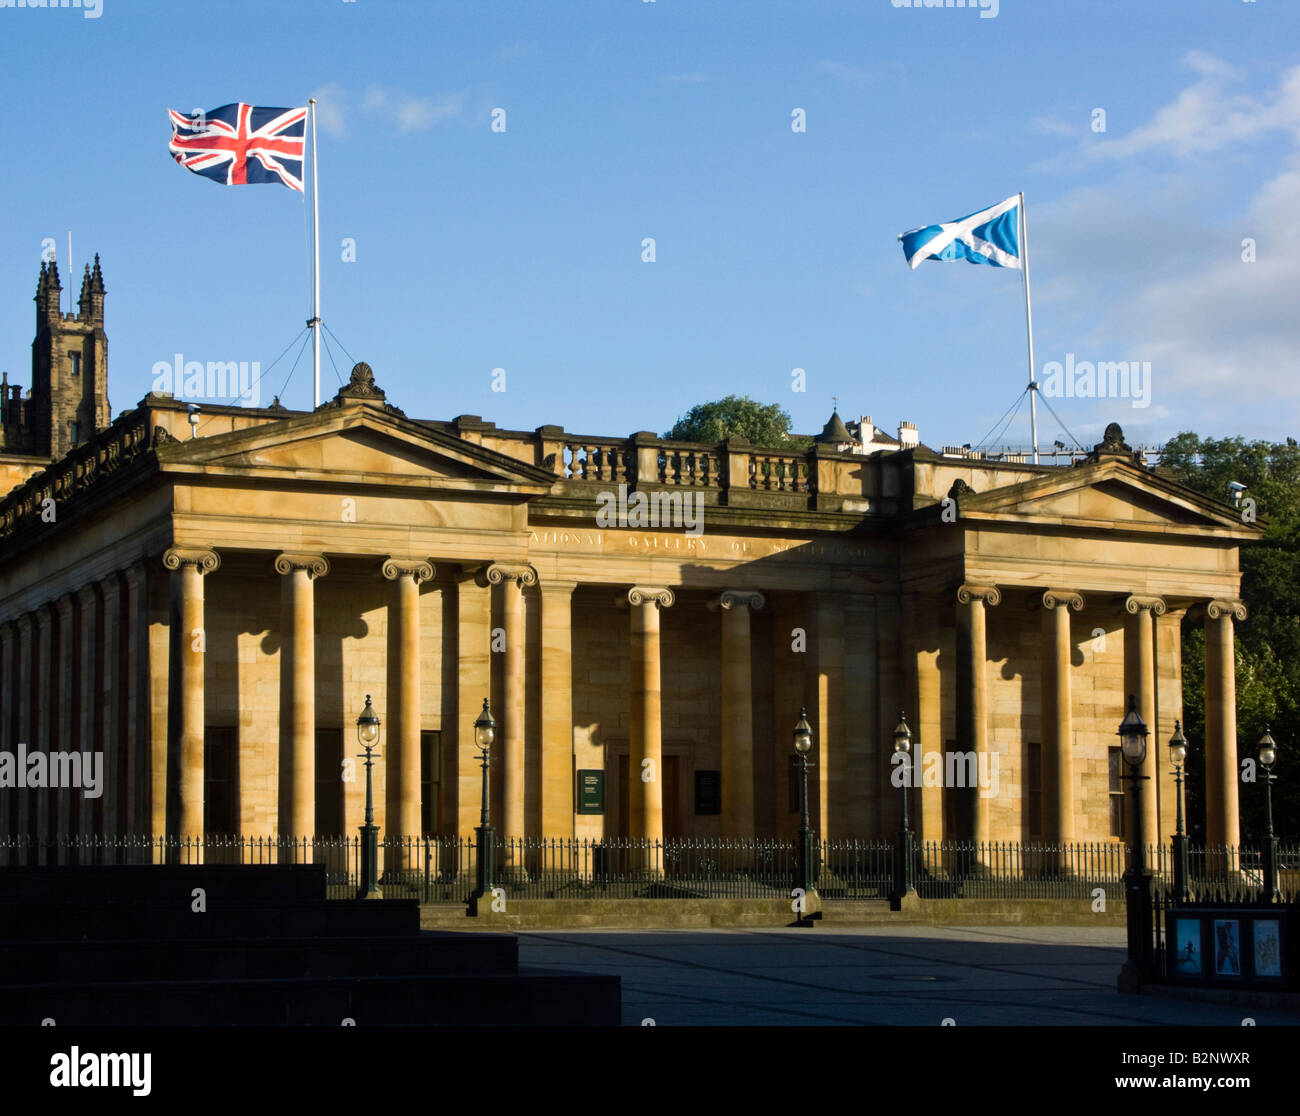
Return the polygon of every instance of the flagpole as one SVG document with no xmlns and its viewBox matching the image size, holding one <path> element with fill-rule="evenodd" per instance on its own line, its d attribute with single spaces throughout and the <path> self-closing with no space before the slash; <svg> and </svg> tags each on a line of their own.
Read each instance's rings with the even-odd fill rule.
<svg viewBox="0 0 1300 1116">
<path fill-rule="evenodd" d="M 312 167 L 312 256 L 313 296 L 311 326 L 313 333 L 313 409 L 320 406 L 320 312 L 318 187 L 315 97 L 308 100 L 311 132 Z"/>
<path fill-rule="evenodd" d="M 1037 386 L 1035 376 L 1035 365 L 1033 343 L 1029 264 L 1029 253 L 1027 233 L 1027 217 L 1023 190 L 1019 194 L 1019 208 L 1021 227 L 1021 241 L 1022 273 L 1025 299 L 1029 371 L 1030 380 L 1029 385 L 1031 405 L 1031 435 L 1033 446 L 1033 461 L 1035 465 L 1039 464 L 1036 406 Z"/>
</svg>

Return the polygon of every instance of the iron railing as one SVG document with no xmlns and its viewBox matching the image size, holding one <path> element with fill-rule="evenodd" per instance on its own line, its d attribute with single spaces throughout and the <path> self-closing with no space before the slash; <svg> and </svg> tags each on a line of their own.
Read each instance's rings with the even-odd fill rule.
<svg viewBox="0 0 1300 1116">
<path fill-rule="evenodd" d="M 509 899 L 713 898 L 788 898 L 796 875 L 797 845 L 793 838 L 670 838 L 661 842 L 622 838 L 497 838 L 494 882 Z M 1046 843 L 949 841 L 917 843 L 913 877 L 920 898 L 1056 899 L 1123 898 L 1128 849 L 1117 842 Z M 0 837 L 0 870 L 9 865 L 220 864 L 324 864 L 329 898 L 355 897 L 362 876 L 360 837 L 289 838 L 209 835 L 205 839 L 135 836 L 41 838 L 21 835 Z M 378 881 L 385 896 L 431 903 L 467 903 L 475 887 L 476 839 L 452 835 L 381 839 Z M 878 840 L 835 839 L 817 842 L 816 886 L 823 899 L 887 899 L 894 889 L 895 843 Z M 1244 847 L 1190 848 L 1188 886 L 1192 898 L 1250 899 L 1262 890 L 1263 869 L 1260 851 Z M 1173 855 L 1168 845 L 1145 849 L 1145 864 L 1155 896 L 1173 896 Z M 1300 843 L 1280 845 L 1278 883 L 1285 898 L 1300 895 Z"/>
</svg>

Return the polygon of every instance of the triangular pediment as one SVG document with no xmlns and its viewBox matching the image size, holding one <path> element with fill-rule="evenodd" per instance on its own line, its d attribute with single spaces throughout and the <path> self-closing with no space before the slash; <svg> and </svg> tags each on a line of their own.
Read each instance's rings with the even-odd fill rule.
<svg viewBox="0 0 1300 1116">
<path fill-rule="evenodd" d="M 235 432 L 159 446 L 158 460 L 165 472 L 199 472 L 334 483 L 360 483 L 480 491 L 514 491 L 531 496 L 547 491 L 555 478 L 545 470 L 445 432 L 368 405 L 355 405 L 264 424 Z"/>
<path fill-rule="evenodd" d="M 1242 538 L 1255 538 L 1261 530 L 1242 521 L 1232 508 L 1208 499 L 1194 491 L 1127 462 L 1111 459 L 1059 470 L 1027 482 L 982 493 L 967 493 L 958 496 L 959 517 L 965 520 L 990 520 L 1076 527 L 1166 532 L 1182 529 L 1197 533 L 1223 533 Z"/>
</svg>

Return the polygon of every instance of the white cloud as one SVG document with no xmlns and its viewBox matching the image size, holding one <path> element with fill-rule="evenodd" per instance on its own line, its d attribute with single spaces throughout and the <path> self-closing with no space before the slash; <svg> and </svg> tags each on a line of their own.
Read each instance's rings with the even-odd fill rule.
<svg viewBox="0 0 1300 1116">
<path fill-rule="evenodd" d="M 437 98 L 411 96 L 379 85 L 369 85 L 361 97 L 359 111 L 371 117 L 386 117 L 399 134 L 423 131 L 439 123 L 463 118 L 465 114 L 465 96 L 461 93 L 453 93 Z M 348 119 L 352 114 L 351 99 L 346 90 L 337 84 L 331 84 L 316 91 L 318 123 L 331 136 L 342 138 L 348 135 Z"/>
</svg>

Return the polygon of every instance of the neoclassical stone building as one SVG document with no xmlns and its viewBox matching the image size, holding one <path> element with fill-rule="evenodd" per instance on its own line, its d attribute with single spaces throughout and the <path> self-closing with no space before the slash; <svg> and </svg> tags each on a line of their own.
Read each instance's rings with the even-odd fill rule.
<svg viewBox="0 0 1300 1116">
<path fill-rule="evenodd" d="M 487 697 L 500 727 L 493 757 L 493 819 L 502 835 L 561 837 L 793 834 L 799 820 L 791 732 L 803 705 L 813 726 L 812 821 L 823 836 L 892 836 L 901 793 L 891 782 L 892 729 L 906 711 L 924 772 L 928 757 L 973 753 L 981 789 L 922 779 L 910 806 L 921 840 L 1120 840 L 1128 834 L 1115 733 L 1131 693 L 1152 731 L 1143 840 L 1173 832 L 1173 786 L 1165 745 L 1181 712 L 1180 624 L 1206 625 L 1208 840 L 1237 841 L 1234 624 L 1243 617 L 1237 551 L 1258 529 L 1144 466 L 1115 426 L 1087 458 L 1065 468 L 993 462 L 908 445 L 854 455 L 837 415 L 809 452 L 667 442 L 651 434 L 583 438 L 552 426 L 509 432 L 471 415 L 446 422 L 413 420 L 389 402 L 363 363 L 336 397 L 313 412 L 206 406 L 195 438 L 184 401 L 154 394 L 0 498 L 0 752 L 102 752 L 105 793 L 0 788 L 0 834 L 332 835 L 357 831 L 365 797 L 354 724 L 369 693 L 383 723 L 376 777 L 377 820 L 385 835 L 470 834 L 480 812 L 480 769 L 471 726 Z"/>
</svg>

